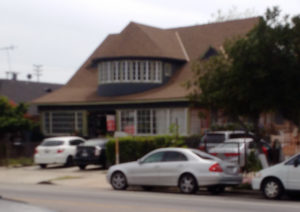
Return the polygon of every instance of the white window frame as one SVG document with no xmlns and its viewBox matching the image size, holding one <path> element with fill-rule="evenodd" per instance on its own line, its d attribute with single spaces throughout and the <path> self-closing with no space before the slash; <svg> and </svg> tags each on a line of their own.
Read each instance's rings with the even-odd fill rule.
<svg viewBox="0 0 300 212">
<path fill-rule="evenodd" d="M 98 72 L 99 74 L 98 78 L 99 84 L 112 83 L 129 83 L 127 82 L 136 83 L 163 83 L 163 68 L 164 62 L 156 60 L 115 60 L 113 61 L 106 61 L 99 64 Z"/>
</svg>

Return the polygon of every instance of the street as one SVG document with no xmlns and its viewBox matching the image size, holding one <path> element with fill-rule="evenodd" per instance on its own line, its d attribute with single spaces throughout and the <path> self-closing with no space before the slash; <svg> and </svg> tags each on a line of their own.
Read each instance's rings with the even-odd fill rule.
<svg viewBox="0 0 300 212">
<path fill-rule="evenodd" d="M 287 200 L 275 201 L 266 200 L 260 195 L 256 193 L 237 193 L 227 192 L 221 195 L 217 196 L 201 191 L 194 195 L 185 195 L 174 192 L 163 191 L 146 192 L 134 189 L 127 191 L 115 191 L 109 188 L 83 188 L 54 185 L 36 185 L 14 184 L 4 184 L 0 183 L 0 194 L 4 197 L 24 201 L 36 205 L 63 212 L 96 211 L 118 212 L 137 211 L 150 212 L 154 211 L 163 212 L 174 212 L 211 211 L 209 212 L 243 211 L 247 212 L 254 211 L 290 212 L 299 211 L 299 201 L 291 201 Z"/>
</svg>

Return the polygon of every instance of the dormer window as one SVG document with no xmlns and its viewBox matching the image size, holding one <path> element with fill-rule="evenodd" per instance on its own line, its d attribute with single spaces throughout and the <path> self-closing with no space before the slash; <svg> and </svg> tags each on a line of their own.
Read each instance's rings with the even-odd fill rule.
<svg viewBox="0 0 300 212">
<path fill-rule="evenodd" d="M 151 60 L 115 60 L 113 61 L 108 61 L 100 62 L 98 66 L 99 72 L 99 84 L 114 83 L 162 83 L 163 65 L 163 61 Z"/>
</svg>

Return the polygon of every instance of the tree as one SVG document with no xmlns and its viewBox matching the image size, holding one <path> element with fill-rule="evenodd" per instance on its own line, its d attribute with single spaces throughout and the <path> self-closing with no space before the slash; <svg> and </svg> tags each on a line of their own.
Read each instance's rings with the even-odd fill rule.
<svg viewBox="0 0 300 212">
<path fill-rule="evenodd" d="M 27 111 L 27 107 L 25 104 L 21 103 L 17 105 L 15 105 L 8 100 L 8 99 L 4 97 L 0 97 L 0 135 L 3 135 L 7 133 L 13 133 L 28 129 L 32 126 L 32 121 L 25 117 Z"/>
<path fill-rule="evenodd" d="M 6 157 L 6 160 L 9 156 L 9 143 L 11 139 L 11 137 L 15 135 L 15 134 L 29 129 L 33 126 L 33 122 L 30 119 L 26 118 L 27 106 L 23 103 L 16 105 L 15 104 L 10 102 L 7 98 L 3 97 L 0 97 L 0 152 L 0 157 L 2 156 Z"/>
<path fill-rule="evenodd" d="M 222 51 L 205 61 L 201 60 L 195 62 L 193 69 L 195 76 L 194 80 L 188 83 L 188 87 L 193 86 L 195 88 L 190 95 L 191 100 L 198 103 L 202 106 L 211 109 L 217 109 L 222 111 L 227 115 L 241 122 L 240 117 L 245 117 L 253 123 L 257 134 L 259 117 L 261 113 L 273 111 L 281 113 L 286 118 L 292 121 L 299 126 L 300 122 L 300 16 L 295 16 L 290 20 L 287 15 L 283 20 L 279 20 L 280 14 L 279 8 L 275 7 L 266 11 L 265 17 L 261 18 L 256 26 L 245 36 L 229 40 L 224 43 Z"/>
</svg>

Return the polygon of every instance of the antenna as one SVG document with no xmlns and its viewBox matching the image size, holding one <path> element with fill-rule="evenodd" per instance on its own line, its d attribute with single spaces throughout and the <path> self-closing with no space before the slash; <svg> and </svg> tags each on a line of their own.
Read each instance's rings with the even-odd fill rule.
<svg viewBox="0 0 300 212">
<path fill-rule="evenodd" d="M 39 82 L 39 78 L 42 74 L 42 70 L 41 69 L 43 65 L 39 64 L 40 65 L 34 64 L 33 65 L 35 74 L 37 78 L 37 82 Z"/>
<path fill-rule="evenodd" d="M 11 72 L 12 71 L 11 66 L 10 56 L 9 52 L 10 50 L 14 50 L 15 48 L 15 46 L 11 45 L 12 46 L 2 47 L 1 46 L 0 50 L 5 51 L 6 51 L 7 57 L 8 68 L 8 72 Z"/>
</svg>

